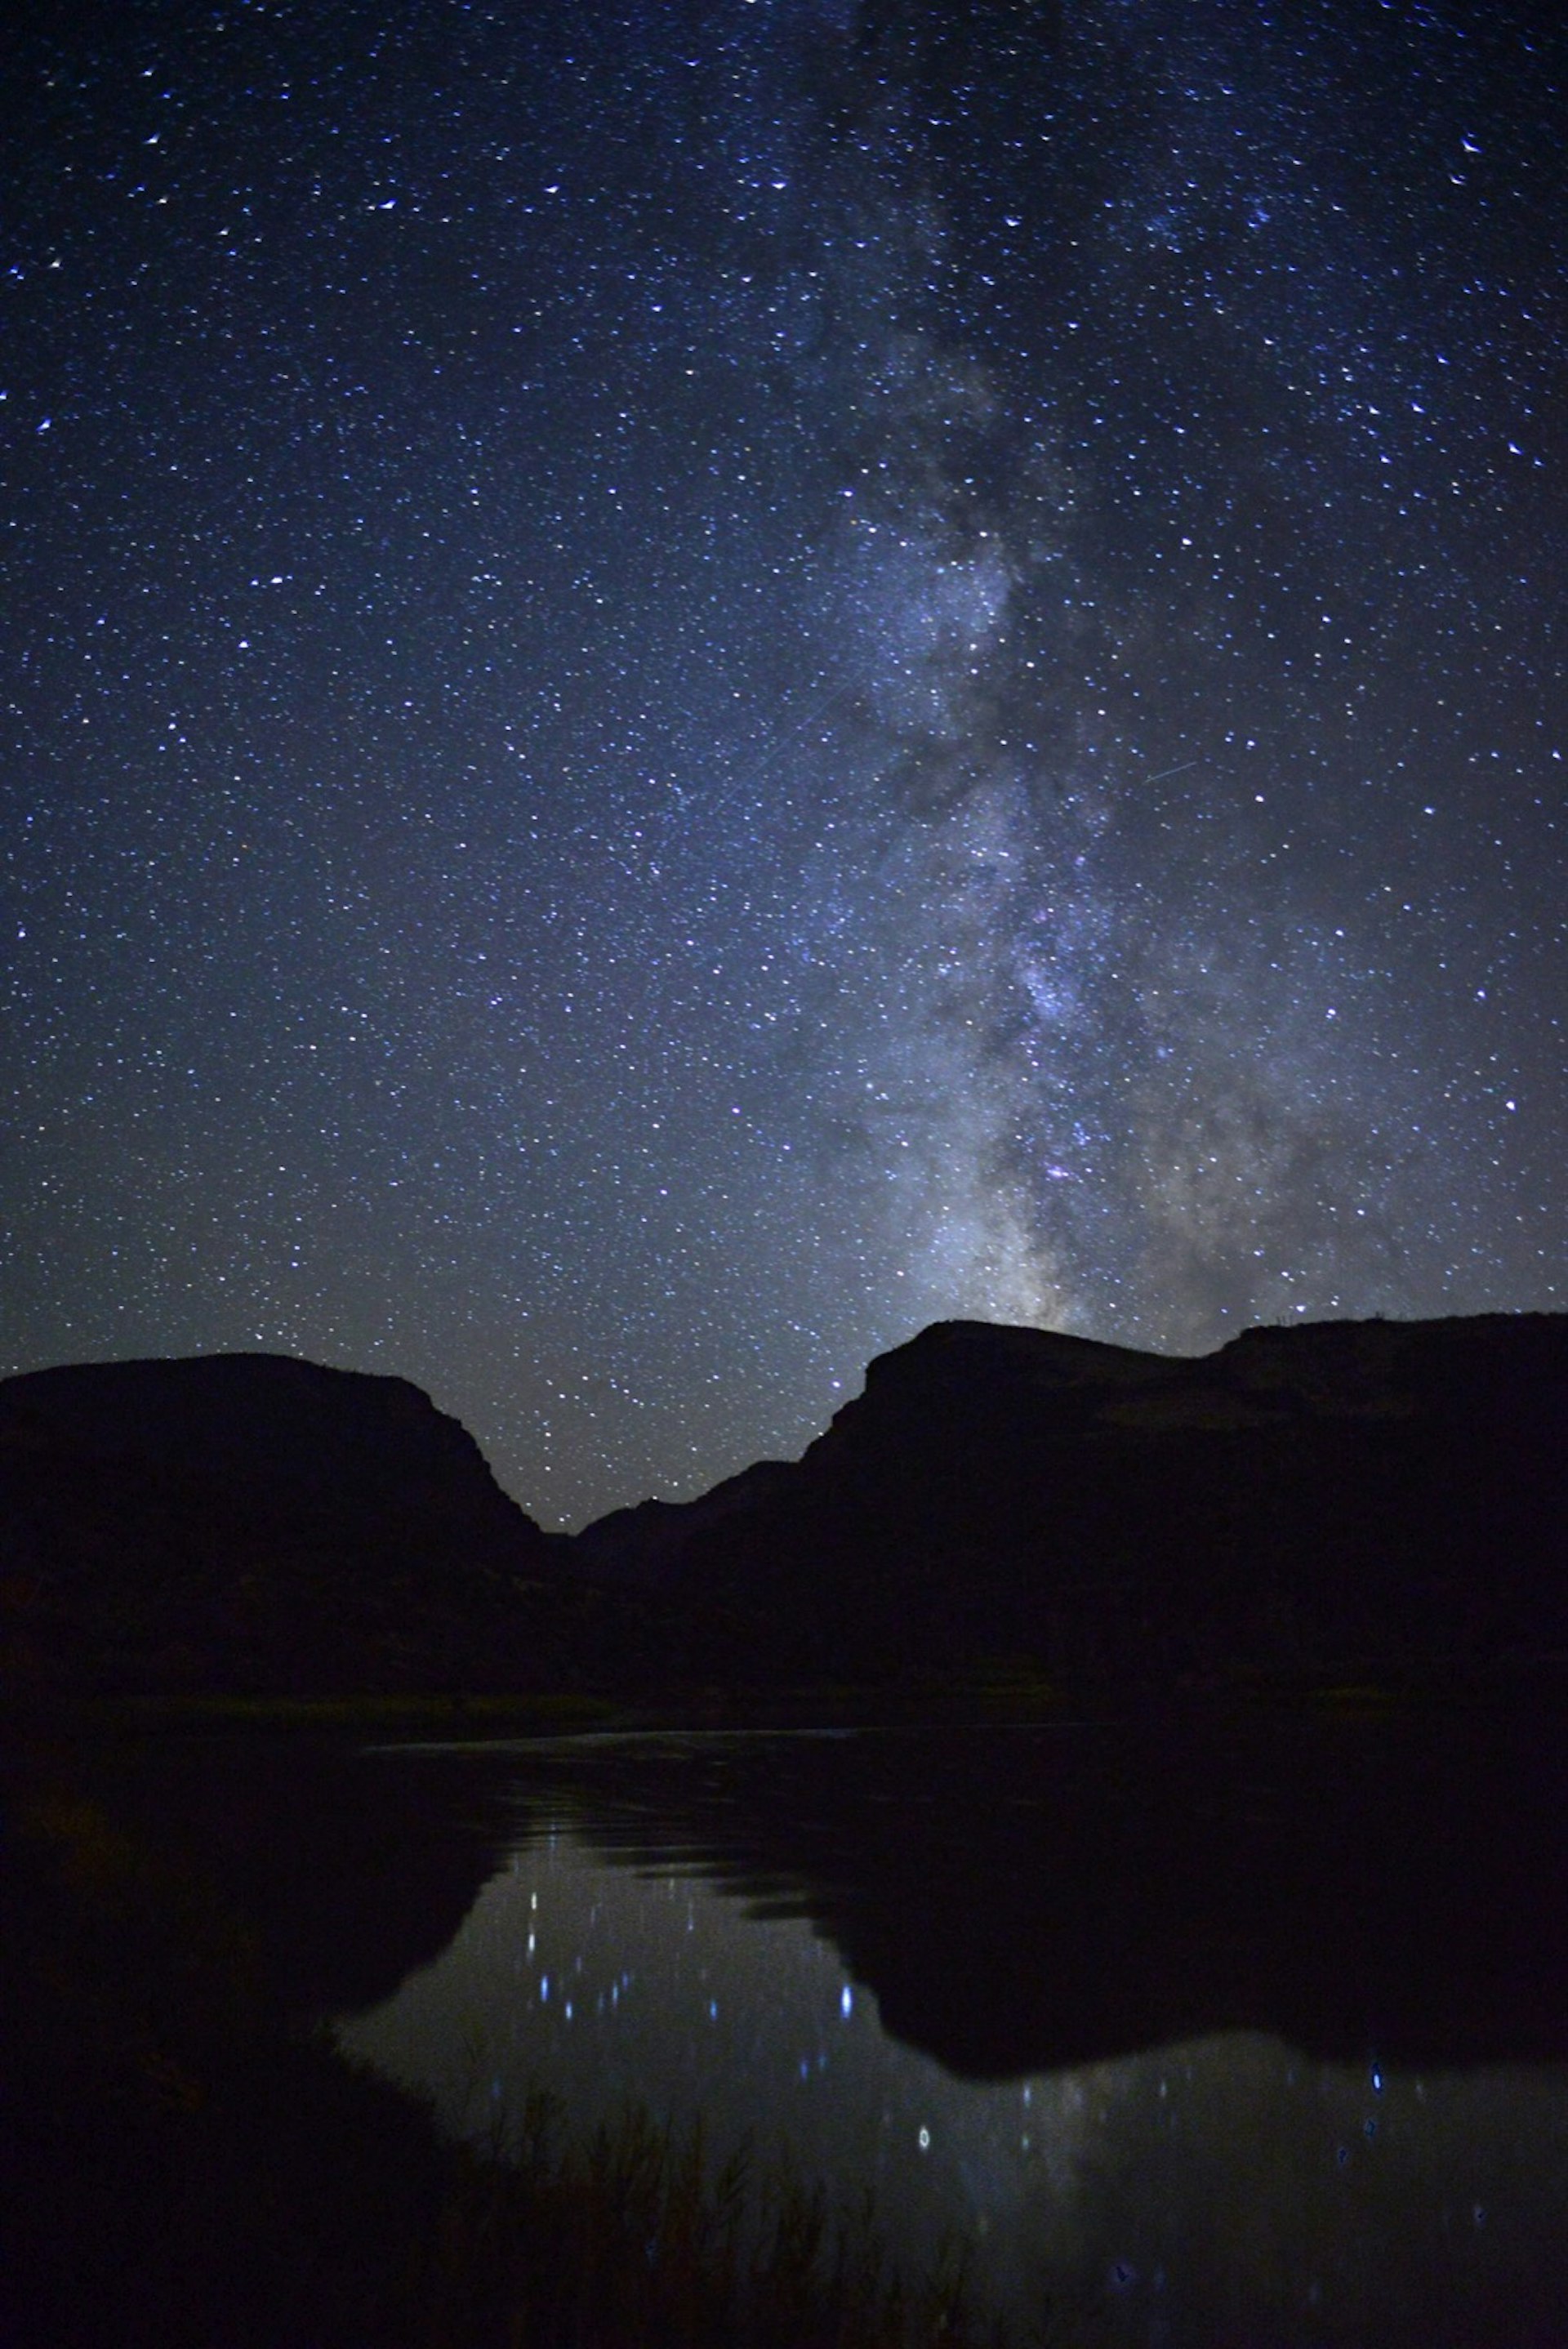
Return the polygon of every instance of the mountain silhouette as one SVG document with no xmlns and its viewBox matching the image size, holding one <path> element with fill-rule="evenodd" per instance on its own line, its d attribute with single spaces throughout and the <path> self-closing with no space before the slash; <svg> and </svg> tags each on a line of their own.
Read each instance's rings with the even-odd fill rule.
<svg viewBox="0 0 1568 2349">
<path fill-rule="evenodd" d="M 57 1368 L 0 1381 L 0 1637 L 14 1681 L 84 1692 L 602 1691 L 652 1702 L 696 1689 L 922 1685 L 958 1677 L 1207 1684 L 1243 1677 L 1549 1676 L 1568 1652 L 1568 1316 L 1490 1316 L 1427 1322 L 1338 1322 L 1251 1330 L 1203 1359 L 1161 1357 L 1051 1332 L 962 1321 L 938 1324 L 870 1364 L 864 1388 L 797 1463 L 763 1462 L 694 1501 L 619 1510 L 573 1538 L 546 1534 L 499 1488 L 471 1438 L 414 1386 L 261 1353 Z"/>
<path fill-rule="evenodd" d="M 563 1661 L 551 1648 L 562 1610 L 541 1602 L 557 1574 L 558 1547 L 498 1486 L 471 1437 L 410 1383 L 263 1353 L 58 1367 L 0 1381 L 0 1635 L 13 1683 L 91 1693 L 238 1692 L 290 1693 L 531 1684 Z"/>
<path fill-rule="evenodd" d="M 765 1464 L 691 1503 L 622 1511 L 584 1530 L 575 1547 L 603 1581 L 659 1602 L 690 1668 L 854 1681 L 982 1666 L 1095 1677 L 1470 1670 L 1546 1660 L 1568 1647 L 1568 1316 L 1491 1316 L 1425 1322 L 1339 1322 L 1250 1330 L 1208 1358 L 1161 1357 L 1050 1332 L 962 1321 L 938 1324 L 871 1364 L 863 1390 L 795 1464 Z"/>
</svg>

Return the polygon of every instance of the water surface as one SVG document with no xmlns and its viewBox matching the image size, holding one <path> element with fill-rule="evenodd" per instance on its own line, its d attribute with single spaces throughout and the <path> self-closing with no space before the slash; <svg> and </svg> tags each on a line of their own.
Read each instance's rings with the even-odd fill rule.
<svg viewBox="0 0 1568 2349">
<path fill-rule="evenodd" d="M 765 2160 L 776 2147 L 847 2204 L 870 2186 L 894 2252 L 918 2269 L 948 2230 L 973 2248 L 981 2290 L 1016 2319 L 1130 2342 L 1542 2342 L 1568 2337 L 1568 1952 L 1560 1744 L 1555 1724 L 1337 1723 L 1067 1724 L 1047 1730 L 569 1741 L 453 1758 L 414 1750 L 377 1757 L 388 1774 L 468 1769 L 491 1808 L 494 1868 L 449 1946 L 376 2007 L 340 2024 L 344 2044 L 398 2079 L 429 2090 L 451 2129 L 501 2136 L 534 2086 L 553 2090 L 586 2127 L 635 2100 L 681 2127 L 699 2113 L 716 2154 L 747 2139 Z"/>
</svg>

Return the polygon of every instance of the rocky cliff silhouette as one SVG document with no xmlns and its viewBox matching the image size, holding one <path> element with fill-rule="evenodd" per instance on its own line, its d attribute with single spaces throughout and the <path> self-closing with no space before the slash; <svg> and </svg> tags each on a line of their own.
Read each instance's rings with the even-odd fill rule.
<svg viewBox="0 0 1568 2349">
<path fill-rule="evenodd" d="M 1494 1316 L 1428 1322 L 1340 1322 L 1251 1330 L 1205 1359 L 1169 1359 L 1049 1332 L 966 1322 L 941 1323 L 871 1364 L 864 1389 L 795 1465 L 764 1464 L 691 1504 L 618 1512 L 579 1536 L 577 1549 L 603 1580 L 658 1599 L 690 1671 L 761 1669 L 773 1677 L 857 1681 L 979 1667 L 1087 1677 L 1465 1671 L 1544 1662 L 1568 1650 L 1568 1316 Z"/>
<path fill-rule="evenodd" d="M 537 1685 L 562 1669 L 556 1545 L 499 1488 L 471 1437 L 411 1384 L 262 1353 L 60 1367 L 0 1381 L 0 1619 L 12 1683 L 98 1693 L 223 1692 L 296 1694 Z"/>
<path fill-rule="evenodd" d="M 965 1322 L 941 1323 L 870 1365 L 864 1390 L 796 1464 L 762 1463 L 694 1502 L 617 1511 L 573 1540 L 545 1534 L 498 1488 L 471 1438 L 412 1386 L 261 1354 L 54 1369 L 0 1382 L 0 1618 L 12 1676 L 85 1690 L 315 1692 L 596 1688 L 651 1701 L 696 1686 L 874 1685 L 987 1674 L 1139 1682 L 1551 1672 L 1568 1652 L 1568 1316 L 1487 1316 L 1436 1322 L 1344 1322 L 1250 1331 L 1205 1359 L 1164 1358 L 1049 1332 Z"/>
</svg>

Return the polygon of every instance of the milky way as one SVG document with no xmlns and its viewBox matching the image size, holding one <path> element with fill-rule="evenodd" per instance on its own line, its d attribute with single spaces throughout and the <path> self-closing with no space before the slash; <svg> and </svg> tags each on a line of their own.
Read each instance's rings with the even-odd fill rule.
<svg viewBox="0 0 1568 2349">
<path fill-rule="evenodd" d="M 1568 202 L 1564 37 L 1544 8 L 1119 0 L 1048 10 L 736 0 L 690 7 L 169 4 L 8 36 L 3 329 L 3 1364 L 264 1345 L 416 1379 L 473 1429 L 511 1489 L 552 1524 L 800 1448 L 881 1350 L 940 1315 L 980 1314 L 1191 1351 L 1258 1319 L 1563 1306 L 1567 1205 L 1563 394 Z"/>
</svg>

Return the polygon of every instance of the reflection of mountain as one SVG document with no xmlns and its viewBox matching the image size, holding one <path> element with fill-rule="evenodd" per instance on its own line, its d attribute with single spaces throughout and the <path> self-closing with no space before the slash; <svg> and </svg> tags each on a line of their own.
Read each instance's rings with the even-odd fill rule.
<svg viewBox="0 0 1568 2349">
<path fill-rule="evenodd" d="M 654 1599 L 691 1667 L 739 1676 L 880 1678 L 1025 1655 L 1054 1673 L 1146 1677 L 1248 1668 L 1295 1673 L 1470 1670 L 1568 1648 L 1568 1593 L 1561 1531 L 1568 1513 L 1568 1316 L 1490 1316 L 1434 1323 L 1333 1323 L 1249 1331 L 1213 1356 L 1187 1361 L 1045 1332 L 968 1323 L 940 1324 L 870 1366 L 865 1388 L 795 1466 L 764 1465 L 683 1507 L 647 1504 L 587 1528 L 575 1549 L 608 1582 Z"/>
<path fill-rule="evenodd" d="M 127 1748 L 104 1764 L 117 1816 L 193 1862 L 255 1930 L 273 1992 L 289 2010 L 346 2013 L 373 2006 L 449 1943 L 521 1822 L 571 1823 L 592 1846 L 632 1864 L 671 1859 L 711 1876 L 738 1896 L 814 1919 L 877 2000 L 887 2028 L 962 2074 L 999 2077 L 1099 2061 L 1207 2033 L 1254 2026 L 1326 2058 L 1421 2066 L 1568 2058 L 1568 1769 L 1558 1723 L 1528 1718 L 1509 1728 L 1461 1716 L 1389 1721 L 1155 1722 L 1026 1730 L 881 1732 L 846 1736 L 591 1740 L 544 1746 L 356 1754 L 341 1745 L 250 1737 Z"/>
<path fill-rule="evenodd" d="M 210 1888 L 254 1938 L 268 1996 L 293 2015 L 363 2009 L 391 1994 L 411 1970 L 434 1961 L 456 1933 L 509 1840 L 512 1814 L 503 1796 L 507 1778 L 460 1755 L 421 1754 L 417 1762 L 356 1751 L 345 1742 L 273 1734 L 127 1742 L 92 1753 L 92 1781 L 119 1825 Z"/>
<path fill-rule="evenodd" d="M 1452 1718 L 1423 1722 L 1150 1723 L 1145 1725 L 587 1746 L 514 1763 L 531 1809 L 558 1818 L 567 1805 L 589 1841 L 629 1858 L 676 1854 L 753 1898 L 805 1910 L 830 1932 L 893 2031 L 961 2073 L 1000 2076 L 1090 2062 L 1210 2032 L 1253 2025 L 1324 2057 L 1423 2066 L 1568 2057 L 1568 1776 L 1556 1723 L 1525 1722 L 1513 1730 Z"/>
</svg>

